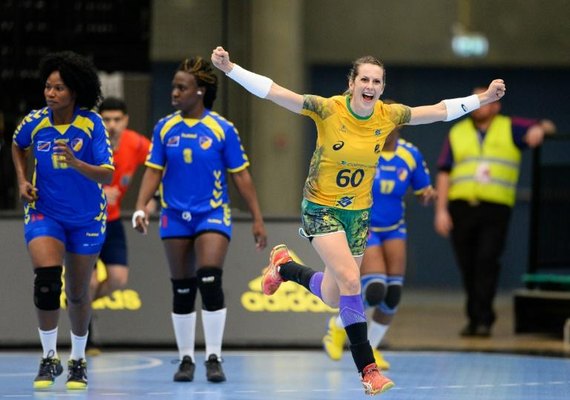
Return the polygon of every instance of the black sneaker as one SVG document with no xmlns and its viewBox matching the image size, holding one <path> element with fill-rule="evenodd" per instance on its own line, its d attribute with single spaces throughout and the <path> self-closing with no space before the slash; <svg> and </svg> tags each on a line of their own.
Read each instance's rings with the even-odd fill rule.
<svg viewBox="0 0 570 400">
<path fill-rule="evenodd" d="M 222 368 L 221 362 L 215 354 L 210 354 L 207 361 L 205 362 L 206 370 L 206 376 L 208 381 L 216 383 L 223 382 L 227 379 L 226 378 Z"/>
<path fill-rule="evenodd" d="M 186 355 L 183 358 L 179 365 L 178 371 L 174 375 L 174 382 L 190 382 L 193 380 L 195 368 L 195 364 L 193 362 L 191 357 Z"/>
<path fill-rule="evenodd" d="M 47 358 L 42 358 L 40 364 L 38 374 L 34 380 L 33 385 L 34 389 L 43 389 L 51 387 L 54 384 L 55 378 L 62 374 L 63 368 L 59 359 L 59 358 L 54 357 L 54 352 L 50 351 Z"/>
<path fill-rule="evenodd" d="M 67 389 L 71 389 L 75 390 L 80 389 L 87 389 L 87 364 L 85 359 L 76 360 L 70 359 L 68 362 L 68 375 L 66 385 Z"/>
</svg>

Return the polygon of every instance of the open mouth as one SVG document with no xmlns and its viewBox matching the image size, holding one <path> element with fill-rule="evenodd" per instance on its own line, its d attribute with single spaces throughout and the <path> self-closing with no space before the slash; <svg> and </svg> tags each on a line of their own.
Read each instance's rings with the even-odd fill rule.
<svg viewBox="0 0 570 400">
<path fill-rule="evenodd" d="M 362 93 L 362 97 L 364 101 L 369 102 L 373 100 L 374 98 L 374 96 L 370 94 L 364 93 Z"/>
</svg>

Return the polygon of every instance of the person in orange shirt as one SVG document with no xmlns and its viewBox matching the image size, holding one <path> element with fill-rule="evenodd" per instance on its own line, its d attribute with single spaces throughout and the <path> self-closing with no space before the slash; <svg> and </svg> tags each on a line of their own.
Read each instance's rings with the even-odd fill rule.
<svg viewBox="0 0 570 400">
<path fill-rule="evenodd" d="M 129 121 L 126 103 L 121 99 L 109 97 L 102 102 L 98 110 L 108 131 L 114 158 L 115 170 L 111 184 L 103 186 L 107 200 L 108 214 L 106 236 L 100 255 L 100 259 L 106 267 L 106 278 L 100 282 L 97 277 L 97 271 L 94 271 L 91 282 L 91 291 L 93 301 L 108 295 L 126 286 L 129 272 L 128 265 L 126 236 L 123 224 L 120 218 L 121 203 L 135 173 L 138 167 L 144 164 L 150 147 L 150 140 L 138 133 L 127 128 Z M 88 343 L 89 352 L 93 353 L 93 343 Z"/>
<path fill-rule="evenodd" d="M 109 133 L 114 158 L 115 168 L 112 183 L 104 186 L 104 191 L 107 198 L 108 206 L 107 233 L 100 257 L 107 269 L 107 278 L 101 282 L 97 281 L 95 273 L 92 282 L 93 300 L 109 295 L 114 291 L 125 287 L 128 279 L 127 245 L 124 227 L 120 218 L 121 204 L 131 182 L 132 178 L 139 166 L 143 165 L 147 157 L 150 145 L 150 140 L 138 133 L 127 128 L 129 121 L 126 103 L 121 99 L 110 97 L 104 100 L 99 107 L 99 112 Z"/>
</svg>

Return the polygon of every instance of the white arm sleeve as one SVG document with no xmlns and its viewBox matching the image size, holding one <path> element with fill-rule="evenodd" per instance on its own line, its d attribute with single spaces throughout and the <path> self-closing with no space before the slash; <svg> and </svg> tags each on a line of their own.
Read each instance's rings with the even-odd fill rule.
<svg viewBox="0 0 570 400">
<path fill-rule="evenodd" d="M 251 93 L 261 98 L 265 98 L 268 94 L 271 88 L 273 81 L 269 78 L 252 72 L 245 69 L 234 63 L 232 70 L 226 74 L 230 78 L 242 86 Z"/>
<path fill-rule="evenodd" d="M 443 101 L 447 109 L 447 116 L 443 121 L 450 121 L 458 118 L 479 108 L 480 106 L 480 102 L 478 96 L 474 94 L 470 96 L 462 98 L 447 99 Z"/>
</svg>

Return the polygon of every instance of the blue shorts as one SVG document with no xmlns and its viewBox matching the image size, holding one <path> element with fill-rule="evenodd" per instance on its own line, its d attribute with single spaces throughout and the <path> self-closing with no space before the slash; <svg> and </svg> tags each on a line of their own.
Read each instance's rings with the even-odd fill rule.
<svg viewBox="0 0 570 400">
<path fill-rule="evenodd" d="M 223 204 L 222 206 L 207 212 L 198 214 L 192 214 L 187 211 L 183 211 L 167 209 L 162 209 L 160 219 L 160 235 L 161 239 L 172 238 L 194 238 L 200 234 L 208 232 L 216 232 L 226 236 L 230 241 L 232 232 L 231 210 L 227 204 Z"/>
<path fill-rule="evenodd" d="M 369 233 L 367 243 L 367 247 L 374 246 L 381 246 L 383 242 L 390 240 L 396 239 L 407 240 L 407 229 L 405 223 L 401 223 L 392 229 L 386 230 L 378 230 L 372 227 L 369 229 Z"/>
<path fill-rule="evenodd" d="M 107 227 L 106 238 L 102 247 L 99 258 L 107 265 L 119 265 L 128 266 L 127 249 L 127 244 L 124 226 L 121 220 L 117 218 L 117 220 L 107 222 Z"/>
<path fill-rule="evenodd" d="M 26 209 L 24 230 L 26 245 L 35 238 L 45 236 L 52 237 L 64 243 L 66 251 L 72 253 L 88 255 L 99 253 L 105 239 L 106 221 L 103 219 L 99 221 L 94 220 L 82 225 L 74 225 L 53 219 L 33 209 Z"/>
</svg>

